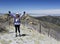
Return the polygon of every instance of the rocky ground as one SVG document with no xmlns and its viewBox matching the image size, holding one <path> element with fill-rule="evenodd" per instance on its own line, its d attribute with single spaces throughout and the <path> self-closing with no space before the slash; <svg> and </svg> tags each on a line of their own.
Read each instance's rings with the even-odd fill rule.
<svg viewBox="0 0 60 44">
<path fill-rule="evenodd" d="M 60 44 L 60 41 L 58 41 L 54 39 L 51 37 L 49 37 L 46 35 L 41 34 L 35 30 L 21 24 L 21 35 L 23 36 L 19 37 L 20 36 L 16 37 L 15 36 L 14 27 L 12 26 L 8 27 L 7 25 L 7 29 L 10 31 L 6 33 L 1 33 L 0 36 L 0 44 Z"/>
</svg>

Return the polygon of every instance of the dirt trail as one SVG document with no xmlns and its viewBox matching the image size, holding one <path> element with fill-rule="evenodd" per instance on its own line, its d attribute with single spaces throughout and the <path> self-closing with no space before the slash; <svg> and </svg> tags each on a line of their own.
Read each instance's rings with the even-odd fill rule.
<svg viewBox="0 0 60 44">
<path fill-rule="evenodd" d="M 23 36 L 19 37 L 20 36 L 16 37 L 15 36 L 14 27 L 12 26 L 6 28 L 9 30 L 9 32 L 7 33 L 0 34 L 0 44 L 60 44 L 59 42 L 52 38 L 45 35 L 41 34 L 33 29 L 27 27 L 21 24 L 21 35 Z"/>
</svg>

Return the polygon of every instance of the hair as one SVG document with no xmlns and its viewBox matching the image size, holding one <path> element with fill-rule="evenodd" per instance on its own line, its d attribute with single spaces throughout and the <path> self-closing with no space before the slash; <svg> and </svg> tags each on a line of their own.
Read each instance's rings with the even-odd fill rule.
<svg viewBox="0 0 60 44">
<path fill-rule="evenodd" d="M 20 15 L 17 16 L 20 17 Z"/>
<path fill-rule="evenodd" d="M 16 13 L 17 17 L 21 17 L 19 16 L 21 15 L 17 14 Z"/>
</svg>

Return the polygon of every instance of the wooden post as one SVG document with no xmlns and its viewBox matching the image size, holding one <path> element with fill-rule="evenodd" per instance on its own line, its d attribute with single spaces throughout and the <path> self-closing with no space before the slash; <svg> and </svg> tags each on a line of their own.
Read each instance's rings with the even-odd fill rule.
<svg viewBox="0 0 60 44">
<path fill-rule="evenodd" d="M 41 32 L 41 21 L 40 23 L 40 34 Z"/>
<path fill-rule="evenodd" d="M 48 36 L 49 38 L 50 30 L 50 26 L 48 29 Z"/>
</svg>

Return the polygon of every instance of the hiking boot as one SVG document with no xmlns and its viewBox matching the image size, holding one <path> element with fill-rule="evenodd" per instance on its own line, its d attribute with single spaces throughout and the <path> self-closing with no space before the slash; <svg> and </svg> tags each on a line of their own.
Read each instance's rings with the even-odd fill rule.
<svg viewBox="0 0 60 44">
<path fill-rule="evenodd" d="M 17 38 L 17 33 L 16 36 Z"/>
<path fill-rule="evenodd" d="M 21 34 L 18 35 L 21 37 Z"/>
</svg>

